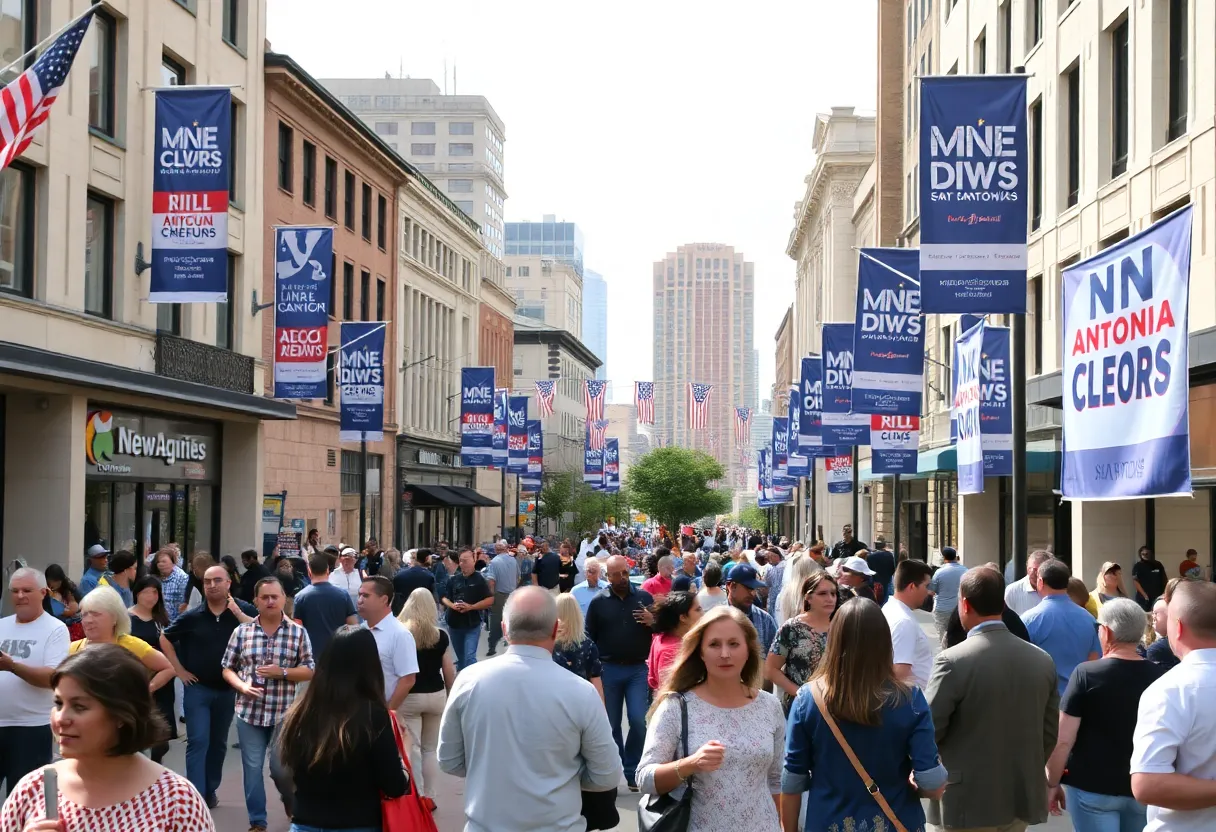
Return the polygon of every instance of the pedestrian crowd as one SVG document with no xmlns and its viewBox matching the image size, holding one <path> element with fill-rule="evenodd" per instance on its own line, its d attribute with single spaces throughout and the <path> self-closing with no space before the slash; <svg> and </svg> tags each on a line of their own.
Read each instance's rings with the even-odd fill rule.
<svg viewBox="0 0 1216 832">
<path fill-rule="evenodd" d="M 961 553 L 945 546 L 939 567 L 857 540 L 847 524 L 836 544 L 806 546 L 735 527 L 642 534 L 606 527 L 584 539 L 412 550 L 320 546 L 311 533 L 300 557 L 262 559 L 253 549 L 228 562 L 166 546 L 146 561 L 94 545 L 79 583 L 58 566 L 16 569 L 8 579 L 12 615 L 0 620 L 0 771 L 8 796 L 0 813 L 0 832 L 210 831 L 234 720 L 250 832 L 267 830 L 266 770 L 295 832 L 366 832 L 432 828 L 439 771 L 465 779 L 463 812 L 470 832 L 607 829 L 618 825 L 618 789 L 636 793 L 640 829 L 718 831 L 847 832 L 924 829 L 929 822 L 952 832 L 1020 832 L 1066 810 L 1078 832 L 1186 832 L 1216 829 L 1216 712 L 1205 699 L 1216 687 L 1216 585 L 1200 579 L 1191 552 L 1173 580 L 1148 547 L 1141 547 L 1127 589 L 1119 563 L 1103 563 L 1091 589 L 1048 551 L 1031 552 L 1019 580 L 992 564 L 965 567 Z M 182 723 L 186 734 L 185 777 L 159 765 Z M 57 794 L 57 819 L 47 820 L 46 794 Z M 476 660 L 483 629 L 493 661 Z M 57 792 L 45 788 L 47 766 L 56 771 Z M 935 637 L 915 615 L 931 611 Z"/>
</svg>

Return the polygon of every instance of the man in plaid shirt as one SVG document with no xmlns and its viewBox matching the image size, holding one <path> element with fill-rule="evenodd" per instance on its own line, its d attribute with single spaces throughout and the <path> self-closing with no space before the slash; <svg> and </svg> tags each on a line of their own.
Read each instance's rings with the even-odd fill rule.
<svg viewBox="0 0 1216 832">
<path fill-rule="evenodd" d="M 224 679 L 237 691 L 236 710 L 238 735 L 242 760 L 245 797 L 251 832 L 265 832 L 267 820 L 263 768 L 269 749 L 270 771 L 289 817 L 294 813 L 294 793 L 291 775 L 282 768 L 278 752 L 278 728 L 296 694 L 297 685 L 313 678 L 314 658 L 306 630 L 284 615 L 285 592 L 277 577 L 267 577 L 258 581 L 254 589 L 258 618 L 237 627 L 230 637 L 222 662 Z"/>
</svg>

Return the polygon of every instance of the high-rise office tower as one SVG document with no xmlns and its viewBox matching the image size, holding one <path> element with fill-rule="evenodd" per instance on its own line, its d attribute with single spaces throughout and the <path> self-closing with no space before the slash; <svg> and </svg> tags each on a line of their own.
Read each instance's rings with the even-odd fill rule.
<svg viewBox="0 0 1216 832">
<path fill-rule="evenodd" d="M 555 215 L 544 215 L 541 222 L 509 222 L 505 224 L 506 288 L 515 298 L 518 316 L 537 320 L 571 333 L 586 345 L 584 326 L 584 302 L 583 235 L 574 222 L 556 221 Z"/>
<path fill-rule="evenodd" d="M 754 266 L 730 246 L 719 244 L 700 243 L 681 246 L 653 265 L 655 420 L 653 433 L 658 444 L 703 449 L 725 465 L 730 483 L 738 482 L 739 457 L 734 434 L 735 406 L 756 407 L 756 353 L 754 349 Z M 693 431 L 688 428 L 688 382 L 713 384 L 707 429 Z"/>
<path fill-rule="evenodd" d="M 584 271 L 583 292 L 583 341 L 603 363 L 597 371 L 596 378 L 607 379 L 608 344 L 607 327 L 607 313 L 608 309 L 607 286 L 605 279 L 597 272 L 588 269 Z"/>
</svg>

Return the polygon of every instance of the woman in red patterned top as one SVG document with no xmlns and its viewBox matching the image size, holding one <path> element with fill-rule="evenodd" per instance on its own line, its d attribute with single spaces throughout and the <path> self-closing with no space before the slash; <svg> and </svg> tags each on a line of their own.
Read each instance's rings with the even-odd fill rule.
<svg viewBox="0 0 1216 832">
<path fill-rule="evenodd" d="M 202 798 L 187 780 L 139 753 L 167 737 L 169 731 L 153 702 L 144 666 L 126 650 L 115 645 L 97 644 L 66 659 L 50 678 L 55 694 L 50 723 L 64 759 L 54 764 L 58 778 L 58 820 L 47 820 L 42 769 L 29 773 L 16 784 L 0 811 L 0 832 L 215 832 L 214 823 Z"/>
</svg>

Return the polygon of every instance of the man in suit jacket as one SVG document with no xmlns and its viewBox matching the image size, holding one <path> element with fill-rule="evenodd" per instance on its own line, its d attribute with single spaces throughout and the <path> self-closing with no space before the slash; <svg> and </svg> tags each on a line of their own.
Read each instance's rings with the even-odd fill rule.
<svg viewBox="0 0 1216 832">
<path fill-rule="evenodd" d="M 1047 821 L 1045 764 L 1057 741 L 1059 700 L 1054 663 L 1047 653 L 1013 635 L 1002 622 L 1004 581 L 998 572 L 982 567 L 969 570 L 960 582 L 958 610 L 968 638 L 938 655 L 926 692 L 931 708 L 941 760 L 950 775 L 942 802 L 931 804 L 929 821 L 954 832 L 970 830 L 989 832 L 1024 832 L 1028 825 Z"/>
</svg>

